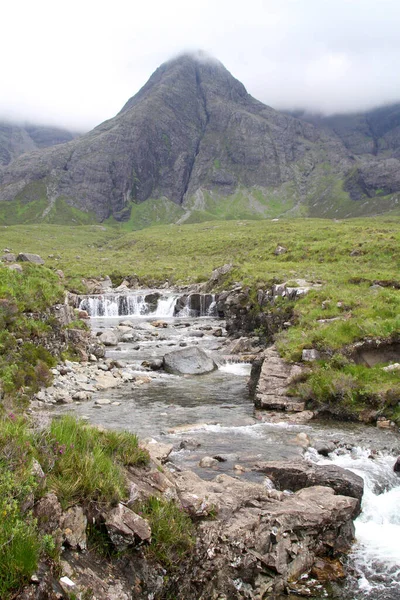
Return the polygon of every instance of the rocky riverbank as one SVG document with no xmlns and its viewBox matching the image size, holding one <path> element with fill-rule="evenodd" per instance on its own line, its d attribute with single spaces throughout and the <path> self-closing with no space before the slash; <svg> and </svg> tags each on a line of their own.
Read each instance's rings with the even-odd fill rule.
<svg viewBox="0 0 400 600">
<path fill-rule="evenodd" d="M 173 447 L 149 439 L 142 444 L 150 452 L 151 462 L 147 467 L 127 467 L 126 474 L 130 489 L 129 497 L 115 506 L 101 506 L 83 503 L 63 510 L 55 494 L 45 495 L 33 508 L 43 532 L 55 532 L 62 546 L 59 574 L 42 564 L 31 585 L 21 594 L 20 599 L 67 598 L 72 594 L 81 599 L 112 600 L 177 598 L 183 600 L 260 599 L 270 595 L 293 593 L 308 596 L 311 589 L 320 590 L 326 580 L 342 579 L 346 574 L 340 559 L 350 548 L 354 538 L 353 520 L 358 515 L 363 486 L 360 478 L 338 467 L 334 474 L 327 467 L 312 468 L 307 462 L 275 465 L 259 461 L 253 468 L 268 476 L 264 483 L 256 483 L 243 479 L 239 471 L 235 477 L 221 473 L 206 481 L 191 471 L 181 470 L 167 459 Z M 143 373 L 139 374 L 121 359 L 110 358 L 105 355 L 106 347 L 114 352 L 126 344 L 140 345 L 162 338 L 169 325 L 160 321 L 136 323 L 126 319 L 111 329 L 94 333 L 87 339 L 86 362 L 63 361 L 53 371 L 54 381 L 51 387 L 40 391 L 32 405 L 33 410 L 51 405 L 93 402 L 99 408 L 118 403 L 112 396 L 112 390 L 152 385 L 152 375 L 164 366 L 165 361 L 156 359 L 143 365 Z M 148 521 L 137 512 L 137 503 L 154 497 L 167 502 L 173 501 L 193 521 L 195 545 L 176 564 L 167 566 L 147 551 L 154 533 Z M 215 339 L 215 344 L 225 356 L 235 356 L 237 360 L 256 357 L 261 351 L 258 338 L 228 339 L 222 321 L 219 327 L 203 330 L 197 327 L 195 336 L 188 336 L 195 345 L 205 333 Z M 201 364 L 200 350 L 189 340 L 175 342 L 176 348 L 167 347 L 164 355 L 185 354 L 185 367 L 179 366 L 178 373 L 185 373 L 188 350 L 191 363 Z M 112 550 L 107 559 L 100 558 L 95 545 L 87 543 L 92 524 L 101 530 L 107 548 Z M 284 382 L 289 374 L 284 369 L 280 376 Z M 275 367 L 280 362 L 275 355 Z"/>
</svg>

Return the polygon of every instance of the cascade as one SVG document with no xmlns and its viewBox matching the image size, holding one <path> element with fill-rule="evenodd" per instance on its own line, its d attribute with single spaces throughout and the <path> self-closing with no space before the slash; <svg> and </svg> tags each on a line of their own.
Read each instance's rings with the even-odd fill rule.
<svg viewBox="0 0 400 600">
<path fill-rule="evenodd" d="M 182 296 L 176 293 L 169 293 L 149 290 L 145 291 L 126 293 L 107 293 L 98 295 L 80 296 L 79 301 L 79 310 L 86 310 L 91 317 L 119 317 L 123 316 L 132 317 L 152 317 L 156 318 L 181 317 L 195 317 L 214 316 L 216 312 L 216 299 L 214 294 L 191 294 Z"/>
</svg>

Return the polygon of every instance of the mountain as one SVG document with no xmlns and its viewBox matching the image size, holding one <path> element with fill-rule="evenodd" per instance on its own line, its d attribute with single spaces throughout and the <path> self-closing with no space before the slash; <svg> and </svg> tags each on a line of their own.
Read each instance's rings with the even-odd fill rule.
<svg viewBox="0 0 400 600">
<path fill-rule="evenodd" d="M 90 132 L 70 142 L 20 156 L 0 170 L 0 223 L 45 220 L 51 222 L 86 222 L 91 219 L 124 221 L 127 227 L 136 228 L 156 222 L 196 221 L 217 218 L 259 218 L 289 215 L 340 217 L 379 213 L 395 208 L 400 186 L 397 157 L 362 156 L 355 154 L 340 136 L 327 127 L 314 124 L 277 111 L 252 98 L 241 83 L 232 76 L 220 62 L 199 56 L 183 55 L 160 66 L 140 91 L 128 101 L 117 116 L 103 123 Z M 368 167 L 378 161 L 380 166 L 371 174 Z"/>
<path fill-rule="evenodd" d="M 290 114 L 325 130 L 329 134 L 337 136 L 353 156 L 357 157 L 358 163 L 357 172 L 352 174 L 347 182 L 347 186 L 353 198 L 358 200 L 366 196 L 371 197 L 397 193 L 400 189 L 400 102 L 371 110 L 363 113 L 339 114 L 326 116 L 299 111 Z"/>
<path fill-rule="evenodd" d="M 21 154 L 35 150 L 67 142 L 73 140 L 78 134 L 69 131 L 61 128 L 49 126 L 28 124 L 22 125 L 6 121 L 0 121 L 0 165 L 6 165 Z"/>
</svg>

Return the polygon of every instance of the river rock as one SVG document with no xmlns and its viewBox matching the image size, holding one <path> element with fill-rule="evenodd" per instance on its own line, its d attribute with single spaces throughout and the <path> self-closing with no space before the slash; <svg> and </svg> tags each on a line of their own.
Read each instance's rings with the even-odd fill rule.
<svg viewBox="0 0 400 600">
<path fill-rule="evenodd" d="M 317 452 L 323 456 L 327 456 L 336 449 L 336 445 L 334 442 L 330 441 L 319 441 L 315 443 L 314 442 L 314 447 Z"/>
<path fill-rule="evenodd" d="M 313 486 L 323 486 L 332 488 L 338 494 L 357 499 L 356 512 L 355 516 L 360 513 L 361 501 L 364 489 L 364 483 L 362 478 L 348 470 L 336 465 L 316 465 L 303 460 L 297 460 L 289 463 L 274 461 L 259 463 L 254 467 L 254 469 L 267 475 L 274 483 L 277 488 L 282 490 L 286 489 L 294 491 Z"/>
<path fill-rule="evenodd" d="M 26 253 L 19 253 L 17 257 L 17 261 L 22 262 L 29 262 L 34 264 L 43 265 L 44 261 L 40 256 L 36 254 Z"/>
<path fill-rule="evenodd" d="M 165 371 L 175 374 L 183 374 L 198 375 L 210 372 L 216 369 L 217 367 L 214 361 L 202 350 L 197 347 L 187 347 L 185 348 L 173 351 L 165 355 L 163 359 L 163 364 Z"/>
<path fill-rule="evenodd" d="M 203 468 L 209 468 L 218 465 L 219 461 L 215 458 L 208 456 L 204 456 L 199 462 L 199 466 Z"/>
<path fill-rule="evenodd" d="M 114 346 L 118 345 L 119 340 L 119 336 L 117 334 L 114 330 L 109 329 L 109 330 L 104 331 L 99 337 L 99 341 L 106 346 Z"/>
<path fill-rule="evenodd" d="M 173 449 L 173 444 L 165 444 L 158 441 L 152 438 L 147 438 L 141 442 L 141 446 L 148 451 L 151 458 L 153 460 L 156 462 L 165 463 Z"/>
<path fill-rule="evenodd" d="M 119 377 L 114 377 L 112 373 L 106 372 L 107 373 L 102 373 L 96 376 L 96 390 L 107 390 L 112 388 L 117 387 L 122 383 L 122 379 Z"/>
<path fill-rule="evenodd" d="M 130 546 L 136 545 L 138 542 L 149 541 L 151 537 L 151 530 L 147 521 L 125 506 L 120 503 L 117 506 L 105 514 L 105 526 L 112 542 L 118 551 L 124 551 Z"/>
<path fill-rule="evenodd" d="M 396 461 L 393 468 L 394 472 L 399 473 L 400 473 L 400 456 L 399 456 Z"/>
</svg>

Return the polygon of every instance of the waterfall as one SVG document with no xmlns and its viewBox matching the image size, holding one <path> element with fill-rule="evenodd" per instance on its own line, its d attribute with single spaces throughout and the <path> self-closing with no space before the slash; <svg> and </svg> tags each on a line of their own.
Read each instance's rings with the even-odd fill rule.
<svg viewBox="0 0 400 600">
<path fill-rule="evenodd" d="M 213 294 L 204 294 L 195 293 L 187 295 L 181 296 L 177 302 L 175 308 L 175 316 L 182 317 L 194 317 L 217 316 L 216 305 L 216 296 Z"/>
<path fill-rule="evenodd" d="M 397 457 L 386 455 L 378 455 L 371 457 L 370 451 L 355 448 L 351 453 L 345 453 L 335 452 L 330 455 L 331 460 L 336 464 L 352 471 L 363 477 L 365 486 L 362 504 L 362 512 L 355 522 L 356 543 L 350 555 L 350 560 L 355 572 L 355 578 L 350 584 L 352 596 L 355 600 L 367 598 L 374 600 L 397 600 L 400 596 L 400 475 L 392 470 Z M 317 459 L 320 464 L 326 462 Z"/>
<path fill-rule="evenodd" d="M 180 317 L 216 316 L 216 302 L 215 295 L 209 294 L 196 294 L 182 295 L 149 290 L 144 292 L 118 293 L 107 293 L 99 295 L 81 296 L 79 300 L 79 310 L 86 310 L 91 317 L 143 317 L 147 316 L 157 318 Z"/>
</svg>

